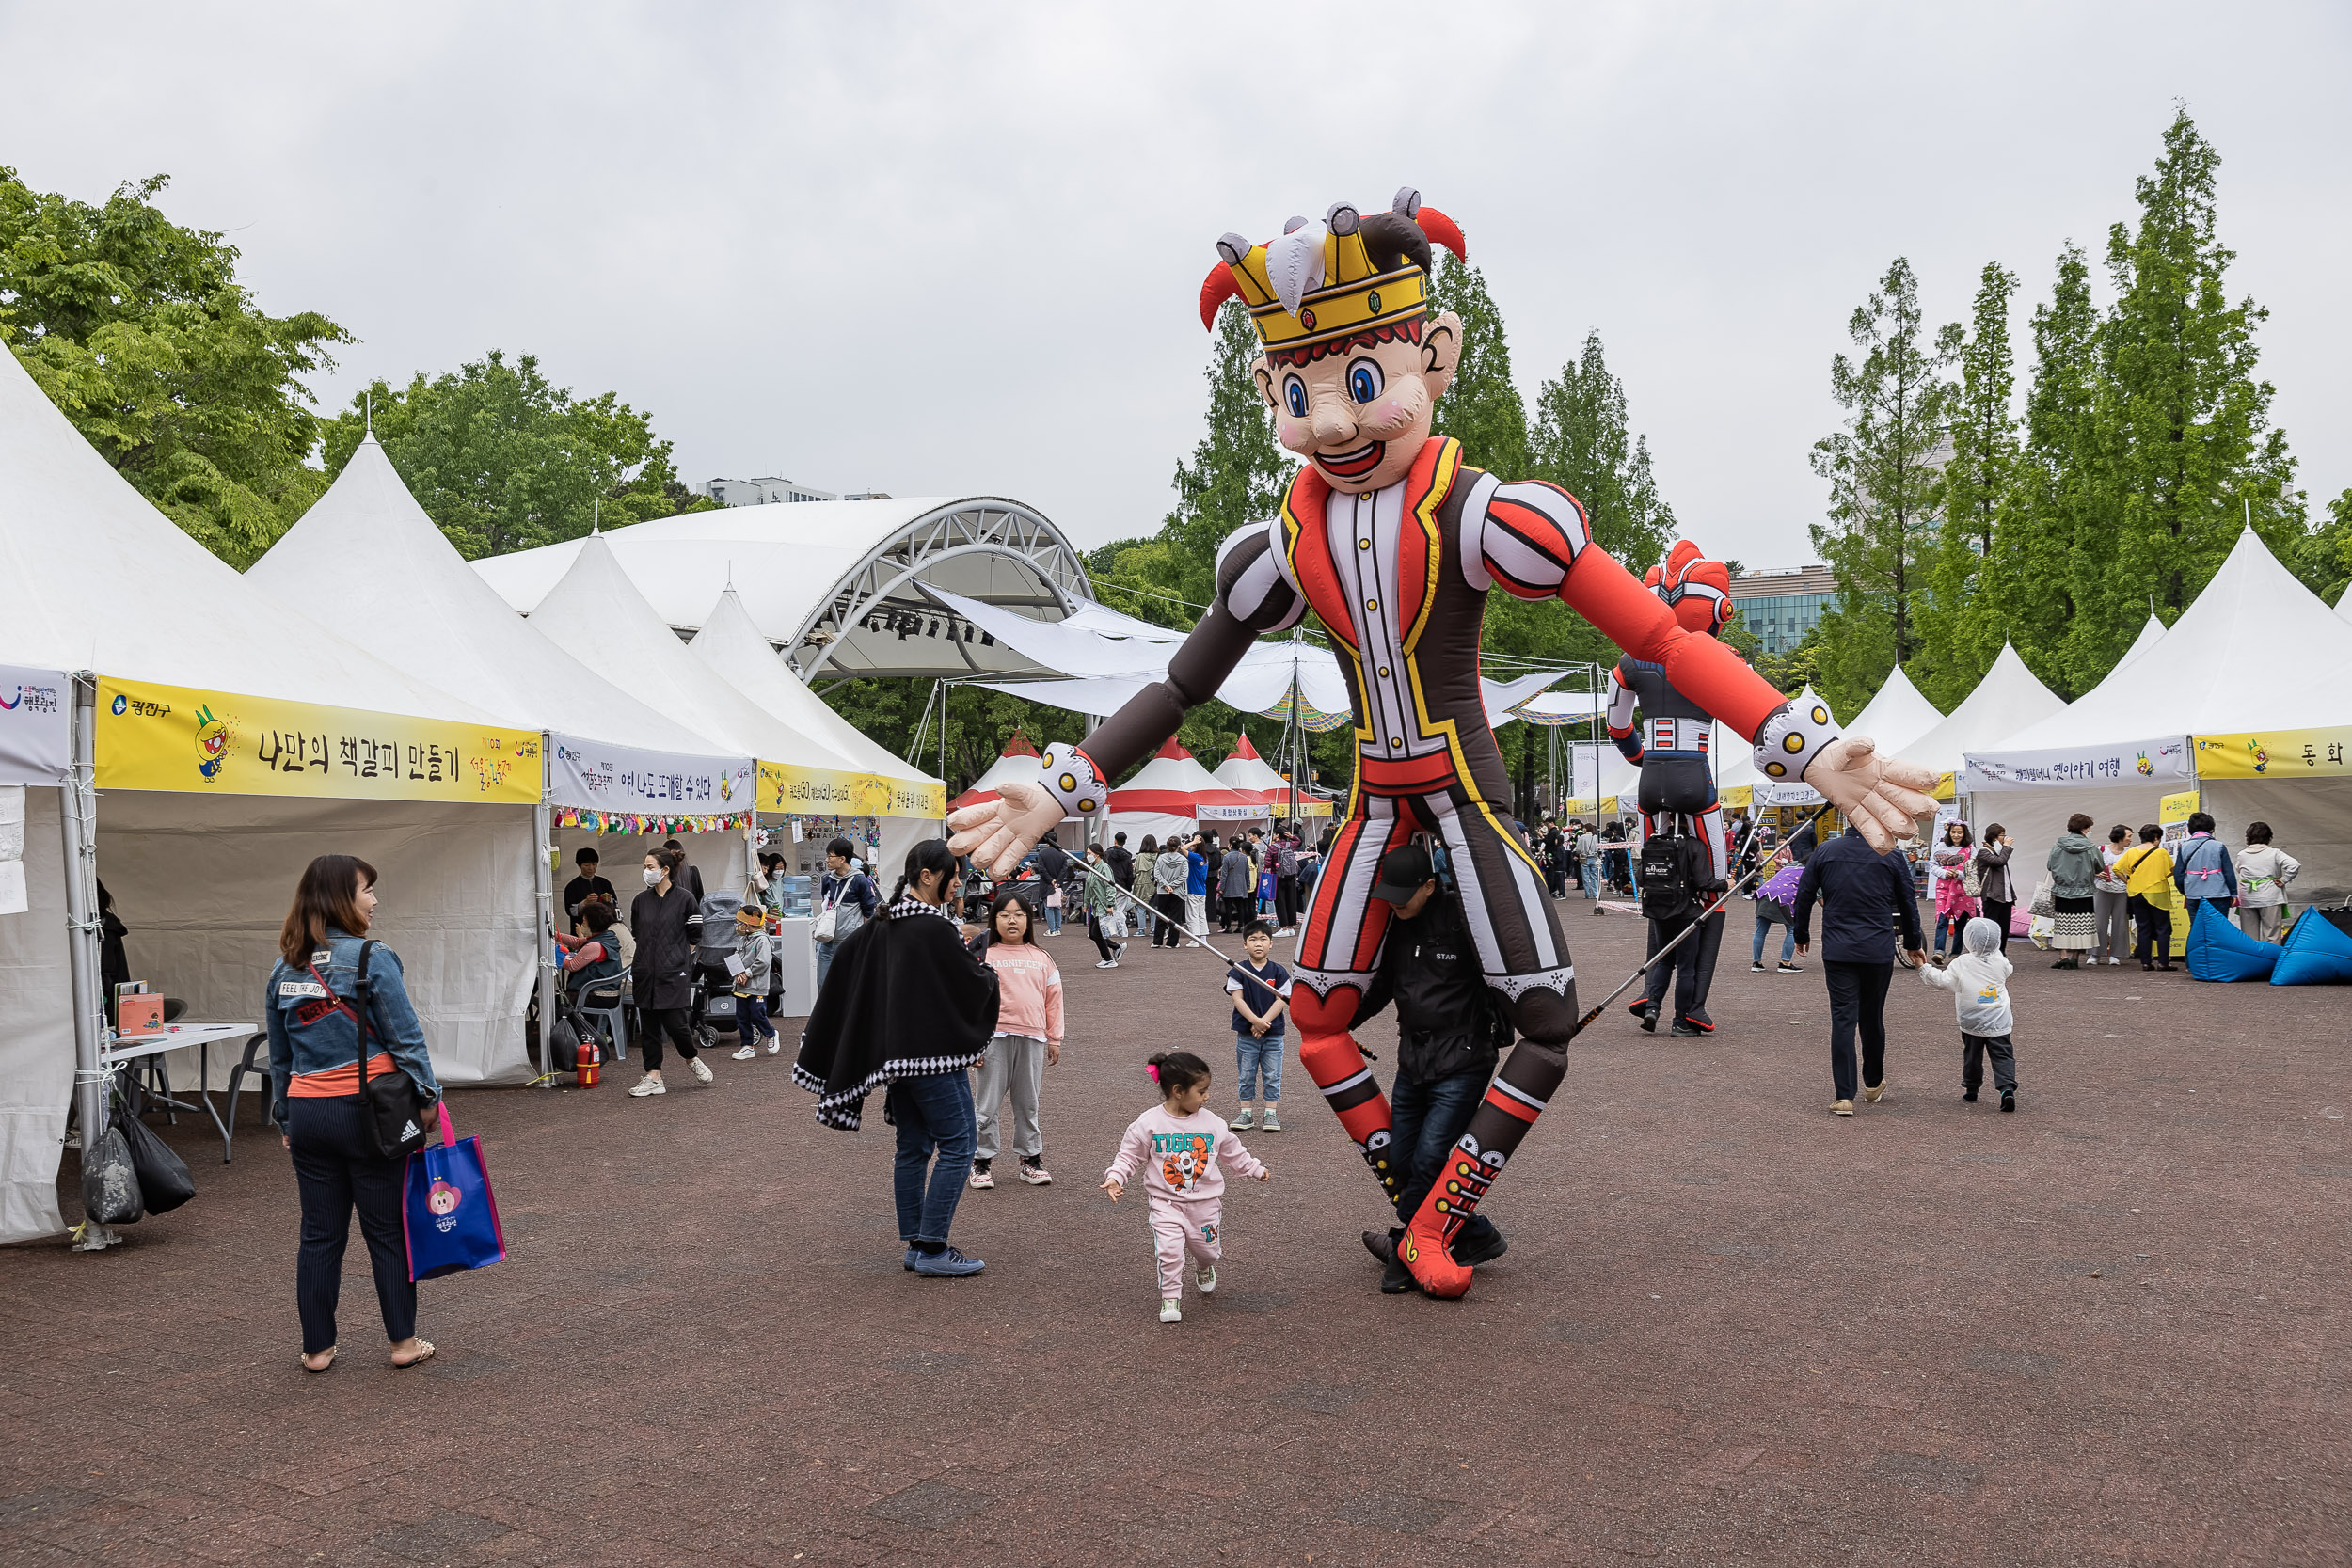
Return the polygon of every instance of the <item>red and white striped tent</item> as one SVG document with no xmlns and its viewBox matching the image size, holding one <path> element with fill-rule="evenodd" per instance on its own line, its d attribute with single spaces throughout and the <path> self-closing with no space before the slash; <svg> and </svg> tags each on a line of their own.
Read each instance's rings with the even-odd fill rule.
<svg viewBox="0 0 2352 1568">
<path fill-rule="evenodd" d="M 1039 752 L 1023 732 L 1016 730 L 1007 743 L 999 757 L 968 790 L 948 802 L 948 811 L 993 801 L 999 798 L 998 785 L 1007 781 L 1033 782 L 1041 776 L 1041 766 Z"/>
<path fill-rule="evenodd" d="M 1128 832 L 1132 844 L 1143 832 L 1161 837 L 1188 831 L 1196 822 L 1231 832 L 1230 826 L 1268 819 L 1268 806 L 1257 794 L 1230 788 L 1205 768 L 1173 737 L 1124 785 L 1112 789 L 1109 800 L 1112 831 Z"/>
<path fill-rule="evenodd" d="M 1263 801 L 1271 817 L 1284 817 L 1290 815 L 1290 784 L 1263 761 L 1245 731 L 1234 751 L 1215 771 L 1213 777 L 1228 787 Z M 1297 800 L 1298 815 L 1302 818 L 1327 816 L 1331 811 L 1331 803 L 1310 789 L 1302 787 Z"/>
</svg>

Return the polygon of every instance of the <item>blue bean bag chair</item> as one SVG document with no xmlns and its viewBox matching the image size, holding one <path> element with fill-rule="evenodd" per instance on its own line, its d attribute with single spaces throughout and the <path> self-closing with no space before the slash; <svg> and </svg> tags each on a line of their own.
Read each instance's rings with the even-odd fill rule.
<svg viewBox="0 0 2352 1568">
<path fill-rule="evenodd" d="M 2347 934 L 2317 909 L 2306 909 L 2293 925 L 2270 977 L 2273 985 L 2352 984 L 2352 934 Z"/>
<path fill-rule="evenodd" d="M 2250 937 L 2215 911 L 2210 902 L 2199 901 L 2186 946 L 2186 962 L 2191 975 L 2198 980 L 2222 982 L 2253 981 L 2270 978 L 2283 948 Z"/>
</svg>

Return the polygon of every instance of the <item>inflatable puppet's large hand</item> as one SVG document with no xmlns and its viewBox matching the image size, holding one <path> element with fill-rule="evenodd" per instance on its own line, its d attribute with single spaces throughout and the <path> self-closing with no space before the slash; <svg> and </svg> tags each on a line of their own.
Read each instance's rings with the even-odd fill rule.
<svg viewBox="0 0 2352 1568">
<path fill-rule="evenodd" d="M 1869 737 L 1845 736 L 1825 746 L 1805 770 L 1803 781 L 1820 793 L 1882 853 L 1891 850 L 1896 840 L 1915 835 L 1916 819 L 1934 816 L 1936 802 L 1926 791 L 1933 789 L 1936 775 L 1923 767 L 1881 756 Z"/>
<path fill-rule="evenodd" d="M 1058 825 L 1064 815 L 1061 802 L 1040 784 L 1029 782 L 1008 781 L 999 787 L 999 800 L 968 807 L 948 816 L 950 852 L 966 855 L 999 878 L 1009 877 L 1031 847 Z"/>
</svg>

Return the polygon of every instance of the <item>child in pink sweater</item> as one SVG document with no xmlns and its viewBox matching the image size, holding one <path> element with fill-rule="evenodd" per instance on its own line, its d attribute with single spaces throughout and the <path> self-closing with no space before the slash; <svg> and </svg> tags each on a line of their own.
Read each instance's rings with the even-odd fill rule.
<svg viewBox="0 0 2352 1568">
<path fill-rule="evenodd" d="M 1160 1323 L 1181 1322 L 1182 1268 L 1187 1252 L 1198 1260 L 1197 1284 L 1205 1296 L 1216 1287 L 1215 1264 L 1221 1255 L 1220 1230 L 1224 1168 L 1263 1182 L 1271 1173 L 1240 1144 L 1221 1118 L 1202 1109 L 1210 1088 L 1211 1070 L 1200 1057 L 1184 1051 L 1152 1056 L 1148 1067 L 1164 1094 L 1163 1103 L 1143 1113 L 1127 1128 L 1102 1186 L 1115 1203 L 1139 1168 L 1143 1171 L 1149 1216 L 1154 1238 L 1161 1291 Z"/>
<path fill-rule="evenodd" d="M 975 1151 L 969 1185 L 976 1189 L 993 1188 L 993 1163 L 999 1150 L 999 1108 L 1009 1093 L 1013 1115 L 1013 1149 L 1019 1158 L 1018 1174 L 1024 1184 L 1047 1185 L 1053 1180 L 1043 1163 L 1039 1115 L 1044 1068 L 1058 1063 L 1063 1038 L 1063 986 L 1056 963 L 1033 939 L 1027 904 L 1009 889 L 995 899 L 981 958 L 994 970 L 1000 987 L 996 1031 L 977 1068 Z"/>
</svg>

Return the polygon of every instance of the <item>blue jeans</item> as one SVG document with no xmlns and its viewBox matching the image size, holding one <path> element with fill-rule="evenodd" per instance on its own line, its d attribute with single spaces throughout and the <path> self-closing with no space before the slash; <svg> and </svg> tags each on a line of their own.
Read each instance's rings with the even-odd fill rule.
<svg viewBox="0 0 2352 1568">
<path fill-rule="evenodd" d="M 1238 1069 L 1237 1099 L 1244 1103 L 1253 1101 L 1259 1080 L 1263 1076 L 1264 1101 L 1270 1104 L 1279 1102 L 1284 1053 L 1284 1032 L 1271 1029 L 1263 1037 L 1237 1029 L 1235 1036 Z"/>
<path fill-rule="evenodd" d="M 839 942 L 814 942 L 817 985 L 821 990 Z"/>
<path fill-rule="evenodd" d="M 1601 869 L 1597 856 L 1584 858 L 1580 864 L 1581 879 L 1584 893 L 1588 899 L 1597 901 L 1599 896 Z"/>
<path fill-rule="evenodd" d="M 944 1245 L 973 1160 L 977 1135 L 976 1114 L 969 1075 L 961 1070 L 892 1081 L 887 1091 L 887 1106 L 898 1134 L 894 1186 L 899 1233 L 910 1245 Z"/>
<path fill-rule="evenodd" d="M 1396 1208 L 1399 1223 L 1408 1223 L 1422 1204 L 1486 1094 L 1489 1080 L 1486 1071 L 1463 1072 L 1424 1085 L 1398 1072 L 1392 1085 L 1391 1103 L 1391 1147 L 1406 1163 L 1406 1179 Z M 1454 1240 L 1454 1247 L 1483 1245 L 1492 1237 L 1494 1226 L 1483 1213 L 1473 1213 Z"/>
<path fill-rule="evenodd" d="M 1044 911 L 1047 935 L 1058 935 L 1062 927 L 1063 910 L 1060 905 L 1047 904 Z"/>
<path fill-rule="evenodd" d="M 1752 951 L 1752 963 L 1762 964 L 1770 928 L 1776 923 L 1759 917 L 1756 921 Z M 1784 925 L 1782 948 L 1779 961 L 1786 964 L 1793 958 L 1795 945 L 1792 927 Z"/>
</svg>

